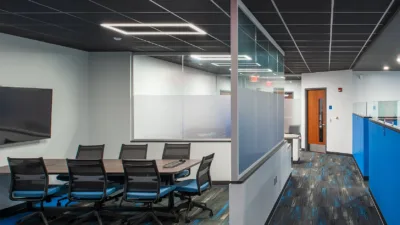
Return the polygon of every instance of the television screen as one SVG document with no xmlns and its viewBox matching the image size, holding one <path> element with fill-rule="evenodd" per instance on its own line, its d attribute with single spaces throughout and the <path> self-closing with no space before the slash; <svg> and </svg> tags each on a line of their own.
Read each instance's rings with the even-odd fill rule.
<svg viewBox="0 0 400 225">
<path fill-rule="evenodd" d="M 21 88 L 6 87 L 0 87 L 0 145 L 15 143 L 51 138 L 52 99 L 52 89 Z"/>
</svg>

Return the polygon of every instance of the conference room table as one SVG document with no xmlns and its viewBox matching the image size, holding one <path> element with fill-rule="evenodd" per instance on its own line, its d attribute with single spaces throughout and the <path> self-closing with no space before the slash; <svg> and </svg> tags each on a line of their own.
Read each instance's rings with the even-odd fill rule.
<svg viewBox="0 0 400 225">
<path fill-rule="evenodd" d="M 160 175 L 167 177 L 169 177 L 169 183 L 174 185 L 174 175 L 175 175 L 183 171 L 200 164 L 201 160 L 195 159 L 188 159 L 183 163 L 175 167 L 171 168 L 164 168 L 164 165 L 177 160 L 156 160 L 157 165 Z M 66 159 L 43 159 L 49 175 L 68 175 L 68 170 L 66 162 Z M 103 162 L 107 175 L 118 175 L 123 176 L 124 172 L 122 162 L 122 160 L 118 159 L 103 159 Z M 10 174 L 9 166 L 8 165 L 0 167 L 0 175 Z M 174 207 L 174 196 L 172 191 L 169 196 L 168 208 L 171 209 Z"/>
</svg>

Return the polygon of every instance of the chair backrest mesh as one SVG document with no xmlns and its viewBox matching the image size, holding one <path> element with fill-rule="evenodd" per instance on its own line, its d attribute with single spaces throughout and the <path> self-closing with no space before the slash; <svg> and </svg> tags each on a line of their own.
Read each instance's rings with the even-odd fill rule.
<svg viewBox="0 0 400 225">
<path fill-rule="evenodd" d="M 45 191 L 48 185 L 48 174 L 44 163 L 43 158 L 8 158 L 8 161 L 11 175 L 11 179 L 10 194 L 14 191 Z"/>
<path fill-rule="evenodd" d="M 186 144 L 172 144 L 166 143 L 164 147 L 164 149 L 162 159 L 190 159 L 190 143 Z"/>
<path fill-rule="evenodd" d="M 92 160 L 103 159 L 103 155 L 105 146 L 104 144 L 102 145 L 79 145 L 76 157 L 76 159 L 88 160 Z"/>
<path fill-rule="evenodd" d="M 159 196 L 160 182 L 160 176 L 158 170 L 157 165 L 155 160 L 122 160 L 123 165 L 125 177 L 125 192 L 138 192 L 155 193 Z"/>
<path fill-rule="evenodd" d="M 208 182 L 211 187 L 211 183 L 210 168 L 214 157 L 214 153 L 207 156 L 203 157 L 197 173 L 197 179 L 199 191 L 202 185 Z"/>
<path fill-rule="evenodd" d="M 69 184 L 70 192 L 105 192 L 107 185 L 107 177 L 103 163 L 101 159 L 97 160 L 83 160 L 67 159 L 67 163 L 69 175 Z"/>
<path fill-rule="evenodd" d="M 124 143 L 121 147 L 121 149 L 119 159 L 146 159 L 147 153 L 148 144 L 142 145 L 124 145 Z"/>
</svg>

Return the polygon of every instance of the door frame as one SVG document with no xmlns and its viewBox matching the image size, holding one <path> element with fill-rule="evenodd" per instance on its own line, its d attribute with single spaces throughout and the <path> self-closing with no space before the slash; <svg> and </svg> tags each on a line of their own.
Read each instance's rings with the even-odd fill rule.
<svg viewBox="0 0 400 225">
<path fill-rule="evenodd" d="M 308 91 L 317 90 L 324 90 L 325 92 L 325 101 L 326 107 L 325 105 L 326 111 L 326 118 L 328 113 L 327 94 L 327 89 L 326 87 L 322 88 L 322 87 L 320 88 L 305 88 L 305 136 L 305 149 L 306 151 L 310 151 L 308 140 Z M 325 118 L 325 130 L 326 136 L 325 145 L 326 147 L 325 152 L 329 152 L 327 151 L 328 141 L 328 137 L 327 139 L 328 134 L 327 130 L 328 124 L 328 120 L 329 119 Z"/>
</svg>

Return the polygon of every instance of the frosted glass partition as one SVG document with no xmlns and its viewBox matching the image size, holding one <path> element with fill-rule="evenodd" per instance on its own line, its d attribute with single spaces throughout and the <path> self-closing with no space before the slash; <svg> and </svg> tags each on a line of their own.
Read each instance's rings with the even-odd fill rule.
<svg viewBox="0 0 400 225">
<path fill-rule="evenodd" d="M 174 141 L 208 141 L 230 141 L 231 133 L 231 113 L 230 79 L 221 75 L 229 73 L 229 67 L 225 61 L 214 61 L 211 56 L 192 53 L 187 55 L 158 55 L 154 56 L 142 55 L 134 55 L 133 59 L 132 96 L 132 139 L 141 141 L 145 140 Z M 215 62 L 222 63 L 216 66 Z"/>
<path fill-rule="evenodd" d="M 379 101 L 378 104 L 378 119 L 391 124 L 393 125 L 397 125 L 398 109 L 398 101 Z"/>
<path fill-rule="evenodd" d="M 197 96 L 193 95 L 189 96 L 178 96 L 180 95 L 170 96 L 163 95 L 143 96 L 138 95 L 134 97 L 134 118 L 138 118 L 134 120 L 134 139 L 171 139 L 175 140 L 190 139 L 221 139 L 230 138 L 231 121 L 230 116 L 230 96 L 225 95 L 217 96 Z"/>
<path fill-rule="evenodd" d="M 353 104 L 353 113 L 354 113 L 361 116 L 367 116 L 367 102 L 357 102 Z"/>
<path fill-rule="evenodd" d="M 239 112 L 239 171 L 243 172 L 256 161 L 275 147 L 279 142 L 283 140 L 284 133 L 283 130 L 283 96 L 278 94 L 256 91 L 244 88 L 239 88 L 238 96 Z"/>
<path fill-rule="evenodd" d="M 284 102 L 284 131 L 285 133 L 289 133 L 289 127 L 292 126 L 301 126 L 301 100 L 299 99 L 285 99 Z"/>
<path fill-rule="evenodd" d="M 378 102 L 376 101 L 372 101 L 374 102 L 367 102 L 367 116 L 370 117 L 374 118 L 378 118 Z"/>
<path fill-rule="evenodd" d="M 184 96 L 183 109 L 183 139 L 222 138 L 230 138 L 231 134 L 231 114 L 230 110 L 231 98 L 227 95 L 220 96 Z"/>
<path fill-rule="evenodd" d="M 239 179 L 243 176 L 252 168 L 257 165 L 258 161 L 263 159 L 278 145 L 284 140 L 284 93 L 283 89 L 277 89 L 269 88 L 273 82 L 280 80 L 284 80 L 283 57 L 282 53 L 271 43 L 265 35 L 253 22 L 242 9 L 238 9 L 238 55 L 237 68 L 238 72 L 237 77 L 238 89 L 237 93 L 238 115 L 238 127 L 237 162 L 233 162 L 234 164 L 238 163 L 237 167 Z"/>
</svg>

